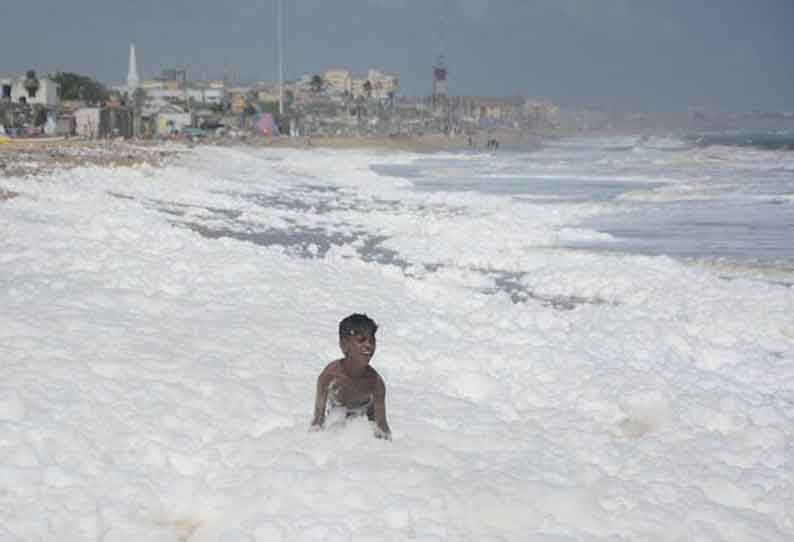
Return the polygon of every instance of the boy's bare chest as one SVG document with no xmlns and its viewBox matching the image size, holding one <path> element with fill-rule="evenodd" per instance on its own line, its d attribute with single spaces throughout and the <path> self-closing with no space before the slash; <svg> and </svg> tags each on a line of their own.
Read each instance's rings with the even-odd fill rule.
<svg viewBox="0 0 794 542">
<path fill-rule="evenodd" d="M 331 381 L 329 385 L 329 398 L 340 404 L 347 405 L 368 400 L 373 394 L 375 381 L 374 377 L 352 378 L 342 375 L 336 375 Z"/>
</svg>

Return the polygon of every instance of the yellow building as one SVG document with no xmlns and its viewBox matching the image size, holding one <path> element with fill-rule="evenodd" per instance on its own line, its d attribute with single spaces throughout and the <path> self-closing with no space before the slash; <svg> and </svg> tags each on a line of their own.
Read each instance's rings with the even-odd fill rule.
<svg viewBox="0 0 794 542">
<path fill-rule="evenodd" d="M 335 68 L 327 70 L 323 75 L 323 79 L 330 88 L 340 92 L 352 92 L 353 80 L 349 70 Z"/>
<path fill-rule="evenodd" d="M 231 108 L 232 113 L 237 114 L 242 113 L 246 108 L 248 104 L 248 97 L 249 89 L 236 88 L 234 89 L 229 89 L 228 94 L 230 98 Z"/>
<path fill-rule="evenodd" d="M 354 79 L 351 81 L 350 90 L 351 94 L 356 98 L 361 97 L 367 97 L 367 94 L 365 90 L 365 83 L 368 81 L 365 79 Z"/>
<path fill-rule="evenodd" d="M 372 86 L 372 97 L 383 99 L 389 97 L 390 94 L 396 93 L 399 85 L 399 78 L 395 75 L 384 73 L 377 69 L 370 69 L 368 72 L 368 79 Z"/>
<path fill-rule="evenodd" d="M 163 81 L 157 80 L 145 80 L 140 83 L 140 88 L 146 91 L 153 90 L 164 89 L 165 87 Z"/>
<path fill-rule="evenodd" d="M 279 102 L 279 92 L 278 88 L 271 88 L 269 87 L 267 88 L 258 89 L 256 93 L 257 95 L 257 100 L 261 102 Z"/>
</svg>

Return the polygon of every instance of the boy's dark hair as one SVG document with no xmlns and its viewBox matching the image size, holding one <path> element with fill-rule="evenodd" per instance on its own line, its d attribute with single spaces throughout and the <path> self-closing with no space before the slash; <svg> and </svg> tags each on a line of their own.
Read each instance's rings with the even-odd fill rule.
<svg viewBox="0 0 794 542">
<path fill-rule="evenodd" d="M 340 339 L 363 332 L 368 333 L 374 336 L 378 328 L 377 324 L 365 314 L 354 313 L 340 321 L 339 326 L 339 335 Z"/>
</svg>

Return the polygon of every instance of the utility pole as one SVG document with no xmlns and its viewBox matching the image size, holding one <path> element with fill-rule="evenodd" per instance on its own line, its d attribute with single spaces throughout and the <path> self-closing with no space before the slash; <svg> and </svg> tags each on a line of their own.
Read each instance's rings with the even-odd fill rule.
<svg viewBox="0 0 794 542">
<path fill-rule="evenodd" d="M 283 99 L 284 95 L 283 88 L 283 20 L 283 0 L 277 0 L 277 40 L 278 62 L 278 73 L 279 95 L 279 114 L 283 116 L 284 110 Z"/>
<path fill-rule="evenodd" d="M 185 103 L 187 112 L 190 113 L 191 109 L 190 104 L 190 99 L 188 90 L 187 75 L 187 68 L 184 68 L 181 72 Z"/>
</svg>

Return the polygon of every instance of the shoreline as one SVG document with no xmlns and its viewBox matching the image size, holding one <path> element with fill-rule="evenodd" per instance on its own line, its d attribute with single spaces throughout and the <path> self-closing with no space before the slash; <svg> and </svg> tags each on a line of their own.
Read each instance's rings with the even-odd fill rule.
<svg viewBox="0 0 794 542">
<path fill-rule="evenodd" d="M 448 136 L 440 134 L 411 136 L 317 136 L 285 137 L 266 139 L 257 142 L 256 146 L 279 148 L 302 149 L 366 150 L 393 151 L 428 153 L 463 149 L 466 145 L 466 138 L 461 136 Z"/>
<path fill-rule="evenodd" d="M 423 153 L 484 149 L 487 139 L 495 139 L 504 144 L 539 145 L 543 139 L 541 135 L 525 132 L 523 133 L 501 130 L 488 133 L 480 133 L 469 136 L 462 134 L 453 135 L 437 134 L 381 136 L 307 136 L 290 138 L 286 137 L 267 139 L 260 143 L 266 147 L 306 149 L 316 148 L 323 149 L 396 151 Z"/>
<path fill-rule="evenodd" d="M 0 204 L 18 196 L 20 191 L 7 188 L 2 184 L 3 179 L 16 178 L 27 178 L 49 174 L 56 171 L 88 166 L 105 167 L 134 167 L 139 166 L 162 167 L 173 157 L 197 145 L 229 147 L 242 146 L 265 149 L 302 149 L 367 150 L 387 152 L 403 152 L 428 153 L 468 149 L 466 136 L 452 136 L 431 134 L 422 136 L 338 137 L 294 137 L 266 138 L 262 137 L 209 139 L 197 142 L 182 140 L 171 141 L 149 140 L 91 140 L 59 137 L 45 138 L 2 138 L 0 146 Z"/>
<path fill-rule="evenodd" d="M 442 134 L 379 136 L 327 136 L 279 137 L 273 138 L 259 137 L 210 139 L 194 142 L 186 140 L 90 140 L 58 137 L 46 138 L 3 139 L 0 145 L 0 178 L 23 177 L 50 173 L 54 170 L 85 166 L 112 167 L 125 167 L 143 165 L 154 167 L 162 166 L 173 156 L 196 145 L 205 145 L 227 147 L 242 146 L 279 149 L 367 150 L 385 152 L 407 152 L 425 154 L 440 152 L 472 150 L 484 150 L 486 139 L 493 138 L 504 144 L 518 144 L 531 147 L 539 145 L 544 138 L 537 134 L 506 131 L 494 131 L 468 136 L 463 134 L 450 136 Z M 15 194 L 0 185 L 0 201 L 10 199 Z M 180 149 L 174 143 L 185 148 Z"/>
<path fill-rule="evenodd" d="M 157 143 L 145 141 L 94 141 L 79 139 L 51 138 L 31 139 L 6 139 L 0 147 L 0 179 L 7 178 L 47 174 L 59 169 L 69 169 L 82 166 L 119 167 L 143 165 L 158 167 L 179 151 Z M 0 186 L 0 200 L 10 199 L 12 193 Z"/>
<path fill-rule="evenodd" d="M 342 137 L 303 138 L 299 137 L 222 139 L 179 143 L 156 141 L 92 141 L 74 138 L 55 138 L 19 139 L 8 140 L 0 146 L 0 205 L 25 194 L 24 183 L 60 171 L 66 171 L 78 167 L 114 168 L 119 167 L 147 167 L 158 168 L 167 165 L 171 159 L 200 146 L 252 149 L 256 151 L 269 149 L 320 150 L 336 150 L 345 151 L 362 150 L 383 153 L 406 152 L 422 154 L 451 151 L 484 151 L 484 147 L 475 149 L 468 145 L 467 136 L 463 135 L 451 137 L 439 134 L 416 136 Z M 752 276 L 790 285 L 794 271 L 790 262 L 770 262 L 703 255 L 690 257 L 667 253 L 667 255 L 689 265 L 714 268 L 729 276 Z M 541 145 L 544 140 L 552 140 L 553 136 L 547 134 L 495 132 L 479 134 L 480 138 L 493 136 L 505 144 Z M 565 250 L 582 250 L 588 252 L 603 252 L 605 247 L 569 247 Z M 23 182 L 4 186 L 3 180 L 11 178 Z M 619 249 L 628 253 L 646 254 L 642 251 Z"/>
</svg>

